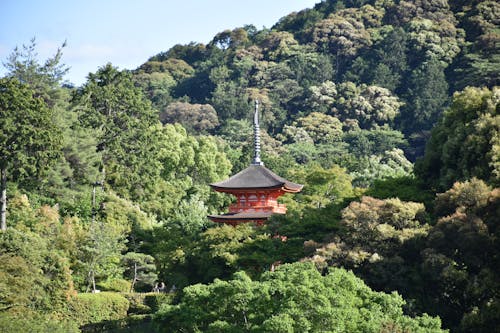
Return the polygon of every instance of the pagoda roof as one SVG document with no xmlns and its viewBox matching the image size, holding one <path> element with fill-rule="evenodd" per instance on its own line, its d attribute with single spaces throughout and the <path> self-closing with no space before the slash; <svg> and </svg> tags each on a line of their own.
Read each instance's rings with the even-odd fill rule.
<svg viewBox="0 0 500 333">
<path fill-rule="evenodd" d="M 269 212 L 256 212 L 242 211 L 244 212 L 230 213 L 229 213 L 221 215 L 212 215 L 208 216 L 210 219 L 221 222 L 228 221 L 228 222 L 232 221 L 236 221 L 238 220 L 243 221 L 262 220 L 266 220 L 274 213 L 267 211 Z"/>
<path fill-rule="evenodd" d="M 229 178 L 220 182 L 210 184 L 210 186 L 216 190 L 223 191 L 254 189 L 275 189 L 279 188 L 286 192 L 299 192 L 303 187 L 303 185 L 291 182 L 277 175 L 263 165 L 257 164 L 253 164 Z"/>
</svg>

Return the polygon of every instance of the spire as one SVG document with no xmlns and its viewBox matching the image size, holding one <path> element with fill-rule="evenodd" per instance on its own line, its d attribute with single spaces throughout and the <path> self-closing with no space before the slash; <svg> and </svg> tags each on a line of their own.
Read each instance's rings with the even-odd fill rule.
<svg viewBox="0 0 500 333">
<path fill-rule="evenodd" d="M 258 107 L 259 103 L 258 100 L 255 100 L 255 104 L 254 123 L 254 159 L 252 163 L 254 165 L 264 165 L 260 158 L 260 133 L 259 122 Z"/>
</svg>

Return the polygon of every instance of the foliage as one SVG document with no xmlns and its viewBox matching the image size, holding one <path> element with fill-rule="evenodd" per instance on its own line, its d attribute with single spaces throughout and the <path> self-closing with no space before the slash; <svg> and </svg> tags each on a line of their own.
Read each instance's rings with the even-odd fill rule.
<svg viewBox="0 0 500 333">
<path fill-rule="evenodd" d="M 126 317 L 129 306 L 129 301 L 124 297 L 116 293 L 106 292 L 102 292 L 100 293 L 85 293 L 79 294 L 71 299 L 68 304 L 71 312 L 71 319 L 76 322 L 80 326 L 93 323 L 97 323 L 108 320 L 118 320 Z"/>
<path fill-rule="evenodd" d="M 50 318 L 50 316 L 45 316 L 34 313 L 28 313 L 24 312 L 19 315 L 0 312 L 0 330 L 3 332 L 23 332 L 44 333 L 48 332 L 59 333 L 78 333 L 80 331 L 76 323 L 68 320 L 61 321 Z"/>
<path fill-rule="evenodd" d="M 470 87 L 461 92 L 454 93 L 452 104 L 438 125 L 434 128 L 424 157 L 417 166 L 416 171 L 419 176 L 430 184 L 442 189 L 448 187 L 456 180 L 461 180 L 476 177 L 495 185 L 500 184 L 500 168 L 499 159 L 500 139 L 498 133 L 500 133 L 499 121 L 500 117 L 498 113 L 500 89 L 496 88 L 492 90 L 485 88 L 474 88 Z"/>
<path fill-rule="evenodd" d="M 34 96 L 34 90 L 12 78 L 2 78 L 0 82 L 0 126 L 2 130 L 0 136 L 0 168 L 2 176 L 1 191 L 6 191 L 6 180 L 22 181 L 34 176 L 41 176 L 46 169 L 60 155 L 61 139 L 60 130 L 52 121 L 52 110 L 48 108 L 43 100 Z M 6 204 L 2 198 L 2 231 L 6 228 L 4 217 Z"/>
<path fill-rule="evenodd" d="M 276 271 L 264 274 L 260 280 L 253 281 L 243 272 L 236 273 L 231 281 L 217 280 L 208 285 L 195 285 L 185 288 L 181 302 L 177 305 L 166 305 L 161 308 L 154 320 L 169 324 L 163 326 L 164 331 L 175 331 L 182 330 L 190 332 L 201 331 L 231 332 L 245 330 L 255 331 L 306 332 L 316 332 L 337 329 L 341 331 L 378 331 L 389 325 L 400 330 L 416 330 L 420 329 L 430 332 L 440 332 L 440 320 L 426 315 L 416 318 L 411 318 L 403 315 L 402 306 L 404 302 L 399 295 L 378 293 L 371 290 L 360 280 L 351 273 L 341 269 L 334 269 L 324 277 L 312 265 L 296 263 L 279 267 Z"/>
<path fill-rule="evenodd" d="M 151 256 L 143 253 L 129 252 L 124 255 L 122 259 L 126 268 L 124 275 L 128 278 L 132 280 L 130 287 L 130 291 L 137 290 L 151 290 L 151 287 L 157 279 L 156 268 L 154 264 L 154 258 Z"/>
<path fill-rule="evenodd" d="M 192 104 L 180 102 L 175 102 L 168 105 L 164 112 L 160 113 L 160 120 L 164 123 L 179 123 L 181 124 L 192 133 L 205 133 L 208 131 L 212 130 L 219 125 L 219 123 L 215 109 L 210 105 Z"/>
<path fill-rule="evenodd" d="M 50 239 L 44 238 L 28 230 L 20 231 L 12 229 L 0 233 L 0 254 L 3 264 L 0 268 L 0 274 L 2 278 L 0 283 L 2 311 L 21 312 L 31 308 L 46 313 L 60 311 L 64 308 L 66 301 L 74 292 L 70 273 L 68 260 L 58 250 L 53 248 Z"/>
<path fill-rule="evenodd" d="M 77 88 L 63 82 L 67 67 L 61 63 L 63 46 L 44 63 L 37 60 L 35 41 L 16 49 L 5 61 L 6 78 L 0 79 L 2 109 L 0 143 L 0 166 L 7 171 L 9 229 L 0 234 L 0 326 L 14 331 L 75 330 L 73 310 L 84 312 L 88 329 L 102 330 L 143 320 L 160 308 L 159 327 L 197 331 L 361 331 L 390 332 L 438 331 L 439 321 L 422 313 L 441 316 L 446 327 L 458 332 L 491 332 L 498 327 L 498 187 L 498 87 L 498 4 L 493 1 L 422 1 L 328 0 L 302 11 L 285 16 L 270 30 L 249 25 L 220 31 L 207 45 L 196 43 L 175 46 L 151 58 L 134 71 L 120 70 L 109 64 L 90 74 L 86 83 Z M 306 185 L 300 194 L 281 196 L 289 211 L 284 215 L 273 215 L 264 226 L 215 226 L 206 216 L 224 211 L 232 198 L 210 190 L 208 184 L 222 180 L 247 166 L 253 153 L 251 117 L 255 99 L 261 103 L 262 156 L 266 166 L 285 178 Z M 139 291 L 149 291 L 156 280 L 165 282 L 168 290 L 185 290 L 169 294 L 128 295 L 130 317 L 124 318 L 125 302 L 117 299 L 116 320 L 111 318 L 102 295 L 73 296 L 95 282 L 99 289 L 129 291 L 132 280 Z M 331 266 L 350 268 L 373 290 L 398 291 L 405 299 L 404 312 L 418 318 L 403 317 L 400 296 L 373 293 L 351 274 Z M 315 262 L 323 270 L 321 276 L 311 267 L 291 263 L 302 260 Z M 428 139 L 427 151 L 412 176 L 412 162 L 422 155 Z"/>
<path fill-rule="evenodd" d="M 148 306 L 152 311 L 152 312 L 156 312 L 165 304 L 172 304 L 173 298 L 173 294 L 157 293 L 149 293 L 144 295 L 144 305 Z"/>
<path fill-rule="evenodd" d="M 326 112 L 338 117 L 343 122 L 354 128 L 358 126 L 364 129 L 368 129 L 372 128 L 376 125 L 382 125 L 393 120 L 399 112 L 399 108 L 403 104 L 385 88 L 363 84 L 359 86 L 351 82 L 336 84 L 330 81 L 326 81 L 320 86 L 315 86 L 311 87 L 311 107 L 316 110 Z"/>
</svg>

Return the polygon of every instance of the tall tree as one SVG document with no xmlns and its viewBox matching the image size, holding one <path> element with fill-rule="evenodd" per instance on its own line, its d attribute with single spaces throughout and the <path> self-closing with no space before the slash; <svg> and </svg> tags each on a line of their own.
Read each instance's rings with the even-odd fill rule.
<svg viewBox="0 0 500 333">
<path fill-rule="evenodd" d="M 500 89 L 496 87 L 492 89 L 468 87 L 463 91 L 455 93 L 450 107 L 445 113 L 443 118 L 433 130 L 423 159 L 417 164 L 416 172 L 422 179 L 439 188 L 446 188 L 458 180 L 464 180 L 476 177 L 496 186 L 500 184 L 500 139 L 498 133 L 500 133 Z"/>
<path fill-rule="evenodd" d="M 16 78 L 21 82 L 31 87 L 35 92 L 35 97 L 42 97 L 51 108 L 59 97 L 59 89 L 65 75 L 69 69 L 66 65 L 61 63 L 62 54 L 62 50 L 66 45 L 66 41 L 57 50 L 55 55 L 49 58 L 41 65 L 38 60 L 38 54 L 36 51 L 36 42 L 34 37 L 30 43 L 21 47 L 16 47 L 3 64 L 9 73 L 6 76 Z"/>
<path fill-rule="evenodd" d="M 157 157 L 158 151 L 152 126 L 158 123 L 157 113 L 152 109 L 151 104 L 144 96 L 139 88 L 134 86 L 130 73 L 120 70 L 108 64 L 89 76 L 89 80 L 76 93 L 73 100 L 80 115 L 80 119 L 85 126 L 95 129 L 98 140 L 98 149 L 102 154 L 103 179 L 107 184 L 112 185 L 123 195 L 129 195 L 131 190 L 140 191 L 144 188 L 144 179 L 157 177 L 161 169 Z M 122 177 L 127 173 L 127 178 Z"/>
<path fill-rule="evenodd" d="M 51 163 L 60 155 L 61 141 L 61 130 L 53 123 L 52 112 L 41 98 L 36 98 L 34 91 L 14 78 L 2 78 L 0 82 L 0 126 L 1 130 L 0 135 L 1 204 L 1 230 L 7 229 L 6 219 L 7 199 L 7 180 L 22 180 L 30 176 L 39 175 L 44 172 Z"/>
</svg>

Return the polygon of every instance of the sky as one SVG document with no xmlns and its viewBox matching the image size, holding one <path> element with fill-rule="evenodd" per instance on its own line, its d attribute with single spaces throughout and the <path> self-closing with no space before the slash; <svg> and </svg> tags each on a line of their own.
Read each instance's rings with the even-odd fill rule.
<svg viewBox="0 0 500 333">
<path fill-rule="evenodd" d="M 187 44 L 191 42 L 207 43 L 219 32 L 253 23 L 258 29 L 271 27 L 282 17 L 292 12 L 313 7 L 319 0 L 136 0 L 0 0 L 0 77 L 4 75 L 6 70 L 3 64 L 16 46 L 27 45 L 34 36 L 41 63 L 55 53 L 65 40 L 68 44 L 63 50 L 62 62 L 71 68 L 65 79 L 76 85 L 84 83 L 89 72 L 96 72 L 98 68 L 109 62 L 121 69 L 135 69 L 149 58 L 177 44 Z"/>
</svg>

